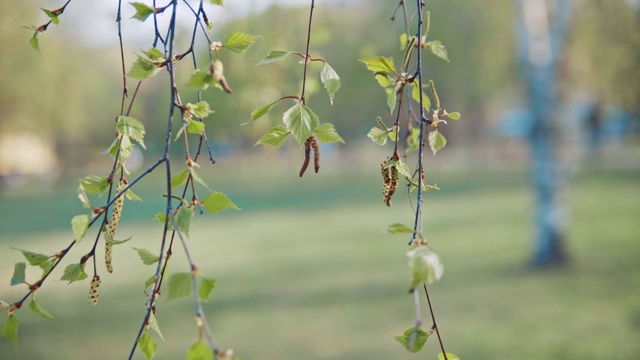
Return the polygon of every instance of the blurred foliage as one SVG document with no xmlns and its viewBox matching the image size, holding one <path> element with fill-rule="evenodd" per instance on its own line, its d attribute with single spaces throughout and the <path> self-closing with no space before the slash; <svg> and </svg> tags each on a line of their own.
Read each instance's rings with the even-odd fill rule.
<svg viewBox="0 0 640 360">
<path fill-rule="evenodd" d="M 47 18 L 33 3 L 9 0 L 2 15 L 0 45 L 7 49 L 0 59 L 0 130 L 4 134 L 30 131 L 52 138 L 66 162 L 82 162 L 80 156 L 92 156 L 107 147 L 112 138 L 112 122 L 119 113 L 121 82 L 117 43 L 82 48 L 53 26 L 40 38 L 41 53 L 33 51 L 28 44 L 32 32 L 19 25 L 41 23 Z M 513 26 L 514 3 L 509 0 L 501 0 L 487 7 L 486 3 L 461 0 L 435 0 L 428 3 L 432 16 L 431 36 L 445 44 L 452 59 L 451 65 L 431 55 L 425 57 L 426 75 L 436 83 L 445 108 L 454 107 L 469 119 L 467 126 L 448 129 L 447 138 L 465 147 L 487 138 L 497 113 L 522 101 L 523 91 L 518 74 Z M 384 94 L 372 85 L 370 73 L 355 60 L 380 53 L 397 54 L 397 61 L 401 57 L 399 35 L 405 31 L 401 13 L 392 22 L 393 6 L 370 6 L 363 0 L 343 6 L 317 9 L 312 40 L 313 56 L 327 58 L 344 81 L 332 107 L 318 78 L 321 64 L 311 64 L 307 100 L 322 122 L 333 122 L 349 147 L 357 139 L 364 140 L 385 102 Z M 208 120 L 216 123 L 216 131 L 208 134 L 219 147 L 250 148 L 261 135 L 281 120 L 277 111 L 247 127 L 239 125 L 248 121 L 251 111 L 272 101 L 280 96 L 299 93 L 302 68 L 295 56 L 267 66 L 254 65 L 271 50 L 304 51 L 307 10 L 274 6 L 265 12 L 225 24 L 223 32 L 211 35 L 213 39 L 224 40 L 234 30 L 262 36 L 245 56 L 230 53 L 221 55 L 226 65 L 225 74 L 235 93 L 228 95 L 214 89 L 207 90 L 204 96 L 215 112 Z M 636 70 L 640 57 L 640 12 L 625 1 L 583 0 L 576 2 L 572 29 L 562 68 L 562 93 L 568 97 L 577 92 L 589 92 L 605 104 L 622 105 L 629 109 L 637 108 L 640 95 L 640 73 Z M 160 86 L 166 79 L 161 75 L 144 83 L 131 115 L 147 123 L 149 148 L 155 154 L 163 136 L 163 127 L 149 126 L 154 122 L 164 123 L 168 109 L 160 105 L 169 97 L 165 86 Z M 135 59 L 131 51 L 150 44 L 127 44 L 125 51 L 128 69 Z M 133 93 L 136 82 L 129 79 L 129 94 Z M 183 61 L 177 66 L 192 67 L 191 62 Z M 187 78 L 178 79 L 178 86 L 185 86 Z M 196 95 L 185 88 L 184 96 Z M 60 27 L 68 26 L 61 17 Z M 92 150 L 76 152 L 76 148 Z M 201 65 L 208 60 L 201 56 Z"/>
</svg>

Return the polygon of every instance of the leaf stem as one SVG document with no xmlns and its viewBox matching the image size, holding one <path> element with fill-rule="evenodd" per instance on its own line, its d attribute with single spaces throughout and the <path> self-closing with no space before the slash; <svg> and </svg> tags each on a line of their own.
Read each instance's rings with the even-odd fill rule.
<svg viewBox="0 0 640 360">
<path fill-rule="evenodd" d="M 311 4 L 309 18 L 307 35 L 306 50 L 304 59 L 303 80 L 302 89 L 300 98 L 303 105 L 306 104 L 305 101 L 306 77 L 307 79 L 307 69 L 310 56 L 309 54 L 312 23 L 313 13 L 315 5 L 315 0 L 311 0 Z"/>
</svg>

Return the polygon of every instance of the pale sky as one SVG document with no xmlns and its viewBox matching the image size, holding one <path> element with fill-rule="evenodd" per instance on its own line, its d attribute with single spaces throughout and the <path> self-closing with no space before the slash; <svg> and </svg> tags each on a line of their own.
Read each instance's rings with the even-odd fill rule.
<svg viewBox="0 0 640 360">
<path fill-rule="evenodd" d="M 67 37 L 87 45 L 101 46 L 117 42 L 117 29 L 115 20 L 117 9 L 117 1 L 74 1 L 69 5 L 60 21 L 60 31 Z M 259 13 L 274 4 L 285 6 L 309 6 L 311 0 L 226 0 L 224 7 L 213 6 L 206 1 L 208 9 L 207 13 L 212 21 L 228 21 L 251 14 Z M 123 36 L 130 42 L 148 44 L 146 37 L 153 33 L 153 22 L 149 19 L 144 24 L 135 20 L 123 21 Z M 193 17 L 189 10 L 181 3 L 179 17 L 183 20 L 185 25 L 193 23 Z M 127 20 L 131 18 L 135 12 L 134 8 L 128 3 L 134 0 L 125 1 L 123 3 L 123 19 Z M 316 6 L 332 4 L 346 4 L 349 0 L 316 0 Z M 188 1 L 195 9 L 200 1 Z M 167 13 L 159 16 L 164 19 L 168 19 L 171 14 Z M 144 3 L 151 4 L 151 0 L 136 0 Z M 158 1 L 157 4 L 165 4 L 169 1 Z M 73 31 L 77 29 L 86 29 L 81 32 Z M 41 4 L 45 9 L 48 4 Z"/>
</svg>

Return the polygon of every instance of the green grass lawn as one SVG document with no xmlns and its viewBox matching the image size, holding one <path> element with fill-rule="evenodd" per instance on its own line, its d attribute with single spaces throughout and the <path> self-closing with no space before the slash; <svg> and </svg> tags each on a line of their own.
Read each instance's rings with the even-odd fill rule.
<svg viewBox="0 0 640 360">
<path fill-rule="evenodd" d="M 376 176 L 360 178 L 352 176 L 320 175 L 299 181 L 271 179 L 263 182 L 231 180 L 213 186 L 229 194 L 244 211 L 196 218 L 189 242 L 196 262 L 206 275 L 219 281 L 205 310 L 220 348 L 231 348 L 246 359 L 436 359 L 439 349 L 435 338 L 430 339 L 421 354 L 410 354 L 392 339 L 414 324 L 413 297 L 407 293 L 406 236 L 385 234 L 386 224 L 411 221 L 411 210 L 400 194 L 390 210 L 383 205 Z M 572 261 L 567 268 L 533 272 L 527 265 L 531 252 L 533 199 L 524 174 L 464 174 L 443 176 L 437 181 L 444 189 L 426 198 L 426 235 L 445 265 L 445 276 L 430 289 L 447 350 L 465 360 L 528 359 L 639 359 L 640 350 L 640 170 L 577 175 L 565 197 L 570 207 L 567 247 Z M 145 299 L 142 286 L 155 269 L 142 265 L 130 245 L 156 251 L 161 228 L 149 220 L 162 200 L 150 200 L 141 205 L 127 204 L 123 215 L 132 214 L 135 221 L 123 224 L 118 231 L 121 237 L 134 235 L 130 243 L 115 248 L 114 275 L 101 270 L 100 304 L 96 307 L 87 304 L 89 281 L 67 285 L 59 280 L 49 281 L 38 293 L 38 302 L 57 318 L 53 322 L 42 319 L 25 307 L 16 314 L 21 320 L 18 351 L 5 339 L 0 339 L 0 359 L 121 359 L 127 356 L 142 317 Z M 43 252 L 56 252 L 71 240 L 66 227 L 28 226 L 42 209 L 70 208 L 68 213 L 51 215 L 68 220 L 80 207 L 60 201 L 63 195 L 45 194 L 37 198 L 3 196 L 3 204 L 13 203 L 11 212 L 3 205 L 0 259 L 0 299 L 15 301 L 25 289 L 8 286 L 14 262 L 22 260 L 12 246 Z M 198 336 L 190 299 L 167 303 L 161 300 L 157 316 L 167 342 L 158 341 L 158 359 L 181 359 Z M 187 271 L 183 253 L 176 249 L 169 272 Z M 91 243 L 90 236 L 68 256 L 75 263 Z"/>
</svg>

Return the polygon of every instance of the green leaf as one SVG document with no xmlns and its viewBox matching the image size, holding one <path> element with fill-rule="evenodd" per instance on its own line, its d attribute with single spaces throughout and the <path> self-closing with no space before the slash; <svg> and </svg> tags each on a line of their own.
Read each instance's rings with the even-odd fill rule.
<svg viewBox="0 0 640 360">
<path fill-rule="evenodd" d="M 453 112 L 445 114 L 448 117 L 453 120 L 459 120 L 461 115 L 460 114 L 459 112 Z"/>
<path fill-rule="evenodd" d="M 419 86 L 418 87 L 416 82 L 413 86 L 412 91 L 412 97 L 419 105 L 420 101 L 420 93 L 422 93 L 423 101 L 423 106 L 425 110 L 425 111 L 429 111 L 431 104 L 430 105 L 430 100 L 427 95 L 423 92 L 420 91 Z"/>
<path fill-rule="evenodd" d="M 18 330 L 20 321 L 13 315 L 9 315 L 1 331 L 0 330 L 0 335 L 7 338 L 10 342 L 17 346 L 18 338 Z"/>
<path fill-rule="evenodd" d="M 155 355 L 157 351 L 157 345 L 152 339 L 146 330 L 143 335 L 139 338 L 137 343 L 142 352 L 144 353 L 147 360 L 151 360 Z"/>
<path fill-rule="evenodd" d="M 381 145 L 385 145 L 387 141 L 388 136 L 387 135 L 392 131 L 390 130 L 383 130 L 377 127 L 373 127 L 366 136 L 368 137 L 377 144 Z"/>
<path fill-rule="evenodd" d="M 406 350 L 412 353 L 416 353 L 420 351 L 423 347 L 427 341 L 429 336 L 425 331 L 419 328 L 409 328 L 400 336 L 396 336 L 395 339 L 398 342 L 403 345 Z"/>
<path fill-rule="evenodd" d="M 408 178 L 410 178 L 412 177 L 411 172 L 407 164 L 403 162 L 399 159 L 396 164 L 395 166 L 399 173 L 400 174 Z"/>
<path fill-rule="evenodd" d="M 447 352 L 446 355 L 446 359 L 449 360 L 461 360 L 456 355 Z M 438 358 L 438 360 L 445 360 L 445 355 L 444 357 L 443 353 L 439 353 Z"/>
<path fill-rule="evenodd" d="M 211 213 L 216 213 L 227 209 L 231 209 L 240 210 L 225 194 L 218 192 L 214 192 L 205 197 L 201 202 L 202 206 Z"/>
<path fill-rule="evenodd" d="M 340 78 L 333 68 L 327 63 L 325 63 L 321 71 L 320 76 L 322 82 L 329 95 L 331 104 L 333 105 L 333 101 L 334 95 L 338 90 L 340 88 L 341 84 Z"/>
<path fill-rule="evenodd" d="M 35 50 L 39 52 L 40 51 L 39 44 L 39 38 L 41 34 L 41 32 L 39 31 L 35 31 L 34 35 L 30 38 L 29 43 L 31 47 Z"/>
<path fill-rule="evenodd" d="M 32 299 L 29 305 L 30 309 L 41 316 L 43 318 L 49 320 L 54 320 L 54 317 L 43 308 L 32 298 Z"/>
<path fill-rule="evenodd" d="M 386 88 L 385 90 L 387 94 L 387 105 L 390 110 L 391 114 L 395 108 L 397 98 L 397 94 L 396 93 L 395 88 Z"/>
<path fill-rule="evenodd" d="M 210 0 L 211 4 L 222 6 L 224 6 L 224 0 Z"/>
<path fill-rule="evenodd" d="M 156 318 L 152 311 L 149 317 L 148 323 L 148 327 L 155 331 L 162 340 L 165 341 L 160 329 Z M 153 282 L 153 278 L 152 276 L 152 280 Z"/>
<path fill-rule="evenodd" d="M 426 283 L 428 284 L 438 280 L 443 276 L 444 268 L 437 254 L 424 245 L 420 245 L 408 252 L 407 255 L 409 259 L 409 267 L 411 275 L 411 281 L 410 290 L 421 284 Z"/>
<path fill-rule="evenodd" d="M 137 201 L 142 202 L 142 199 L 137 195 L 130 190 L 132 189 L 127 189 L 127 191 L 125 193 L 126 198 L 132 201 Z"/>
<path fill-rule="evenodd" d="M 195 104 L 189 103 L 186 104 L 186 108 L 195 116 L 198 118 L 204 118 L 213 113 L 208 102 L 204 101 L 199 101 L 199 102 Z"/>
<path fill-rule="evenodd" d="M 136 141 L 144 148 L 146 148 L 144 142 L 144 136 L 146 132 L 144 126 L 142 122 L 132 117 L 126 116 L 119 116 L 117 121 L 116 128 L 119 133 L 127 136 Z"/>
<path fill-rule="evenodd" d="M 298 103 L 286 111 L 283 116 L 283 121 L 288 130 L 290 130 L 297 142 L 301 145 L 307 140 L 319 125 L 319 118 L 311 109 L 301 103 Z"/>
<path fill-rule="evenodd" d="M 389 225 L 387 229 L 388 232 L 393 234 L 402 233 L 414 233 L 414 230 L 400 223 L 394 223 L 396 224 Z"/>
<path fill-rule="evenodd" d="M 209 186 L 205 183 L 203 179 L 198 175 L 194 168 L 195 167 L 193 167 L 188 168 L 188 169 L 191 175 L 192 179 L 204 186 L 206 188 L 210 190 Z"/>
<path fill-rule="evenodd" d="M 375 73 L 379 72 L 388 73 L 395 73 L 395 68 L 393 63 L 393 59 L 381 56 L 373 57 L 363 59 L 359 59 L 359 61 L 363 62 L 369 70 Z"/>
<path fill-rule="evenodd" d="M 185 206 L 181 206 L 178 212 L 175 219 L 179 229 L 188 237 L 190 229 L 191 221 L 193 217 L 194 213 L 194 209 Z"/>
<path fill-rule="evenodd" d="M 154 61 L 151 60 L 142 56 L 138 56 L 127 74 L 128 77 L 139 80 L 144 80 L 151 77 L 157 75 L 161 70 L 161 68 L 155 65 Z"/>
<path fill-rule="evenodd" d="M 326 123 L 321 125 L 317 128 L 313 132 L 321 143 L 326 143 L 339 142 L 344 143 L 344 141 L 336 131 L 332 123 Z"/>
<path fill-rule="evenodd" d="M 165 223 L 166 219 L 166 214 L 160 213 L 159 213 L 154 216 L 154 219 L 158 221 L 163 224 Z M 174 229 L 173 224 L 170 220 L 167 224 L 167 227 L 168 231 L 173 231 Z"/>
<path fill-rule="evenodd" d="M 236 53 L 242 53 L 246 51 L 252 44 L 254 44 L 258 36 L 254 36 L 245 33 L 233 32 L 224 43 L 224 48 L 225 48 Z"/>
<path fill-rule="evenodd" d="M 201 135 L 203 134 L 205 129 L 205 125 L 203 122 L 195 120 L 190 120 L 188 123 L 186 128 L 188 133 L 194 134 Z"/>
<path fill-rule="evenodd" d="M 260 61 L 257 65 L 262 65 L 271 63 L 282 60 L 283 59 L 293 52 L 285 51 L 270 51 L 267 56 Z"/>
<path fill-rule="evenodd" d="M 243 124 L 244 125 L 248 124 L 256 120 L 264 115 L 270 111 L 273 106 L 280 100 L 277 100 L 269 104 L 254 110 L 251 114 L 251 120 Z"/>
<path fill-rule="evenodd" d="M 405 150 L 408 153 L 413 152 L 418 150 L 420 142 L 419 141 L 420 130 L 415 128 L 413 128 L 411 133 L 406 139 L 407 146 Z"/>
<path fill-rule="evenodd" d="M 428 136 L 429 144 L 431 148 L 434 155 L 441 149 L 444 148 L 447 142 L 446 138 L 438 131 L 437 130 L 435 131 L 431 131 Z"/>
<path fill-rule="evenodd" d="M 21 284 L 25 282 L 26 276 L 26 263 L 22 262 L 19 262 L 14 265 L 14 272 L 10 282 L 11 286 L 13 286 Z"/>
<path fill-rule="evenodd" d="M 158 262 L 159 258 L 158 256 L 145 249 L 132 247 L 138 254 L 144 265 L 151 265 L 157 262 Z"/>
<path fill-rule="evenodd" d="M 62 280 L 68 281 L 69 284 L 73 282 L 83 280 L 88 277 L 84 270 L 86 263 L 78 263 L 76 264 L 71 264 L 66 267 L 62 276 L 61 279 Z"/>
<path fill-rule="evenodd" d="M 215 84 L 213 76 L 207 72 L 202 70 L 196 69 L 191 76 L 186 86 L 196 89 L 201 90 L 206 90 L 210 86 Z"/>
<path fill-rule="evenodd" d="M 71 220 L 72 229 L 75 238 L 78 244 L 82 240 L 86 233 L 91 219 L 90 215 L 77 215 Z"/>
<path fill-rule="evenodd" d="M 135 8 L 136 12 L 132 18 L 136 19 L 142 22 L 144 22 L 151 14 L 155 13 L 155 9 L 143 3 L 139 2 L 135 2 L 133 3 L 129 3 Z"/>
<path fill-rule="evenodd" d="M 213 350 L 205 343 L 202 341 L 198 341 L 191 347 L 187 353 L 186 360 L 213 360 L 214 358 Z"/>
<path fill-rule="evenodd" d="M 50 19 L 53 24 L 57 26 L 58 24 L 59 26 L 59 17 L 57 17 L 61 14 L 55 14 L 50 10 L 45 9 L 41 8 L 41 9 Z"/>
<path fill-rule="evenodd" d="M 381 87 L 386 88 L 386 87 L 394 85 L 394 81 L 393 80 L 388 74 L 383 72 L 380 72 L 375 75 L 375 79 L 377 80 Z"/>
<path fill-rule="evenodd" d="M 175 175 L 171 180 L 171 189 L 173 189 L 176 187 L 181 185 L 187 181 L 189 174 L 189 172 L 188 168 L 184 170 Z"/>
<path fill-rule="evenodd" d="M 79 180 L 82 186 L 86 192 L 93 195 L 97 194 L 101 195 L 108 190 L 110 185 L 106 176 L 89 175 Z"/>
<path fill-rule="evenodd" d="M 216 279 L 203 278 L 199 288 L 199 296 L 200 300 L 204 301 L 208 301 L 210 296 L 211 291 L 215 288 L 216 283 Z"/>
<path fill-rule="evenodd" d="M 438 40 L 434 40 L 429 43 L 427 47 L 433 54 L 440 58 L 449 62 L 447 51 L 444 45 Z"/>
<path fill-rule="evenodd" d="M 128 136 L 122 136 L 121 140 L 116 138 L 108 150 L 108 153 L 115 157 L 118 154 L 118 160 L 121 164 L 125 162 L 132 154 L 133 144 Z M 118 147 L 120 147 L 119 154 L 118 151 Z"/>
<path fill-rule="evenodd" d="M 156 61 L 160 61 L 165 60 L 165 56 L 163 52 L 157 48 L 153 47 L 146 51 L 141 51 L 151 60 Z"/>
<path fill-rule="evenodd" d="M 20 249 L 14 248 L 13 249 L 21 252 L 30 265 L 35 266 L 40 266 L 40 267 L 52 260 L 52 256 L 44 254 L 36 253 Z"/>
<path fill-rule="evenodd" d="M 112 245 L 119 245 L 128 242 L 132 237 L 122 240 L 116 240 L 107 232 L 104 233 L 105 241 Z"/>
<path fill-rule="evenodd" d="M 179 272 L 181 273 L 176 273 L 171 276 L 168 283 L 168 289 L 167 302 L 187 297 L 192 294 L 192 274 L 185 272 Z"/>
<path fill-rule="evenodd" d="M 260 138 L 254 145 L 255 146 L 261 144 L 268 145 L 276 148 L 281 146 L 284 142 L 287 137 L 291 132 L 283 125 L 279 125 L 269 130 L 269 132 Z"/>
</svg>

